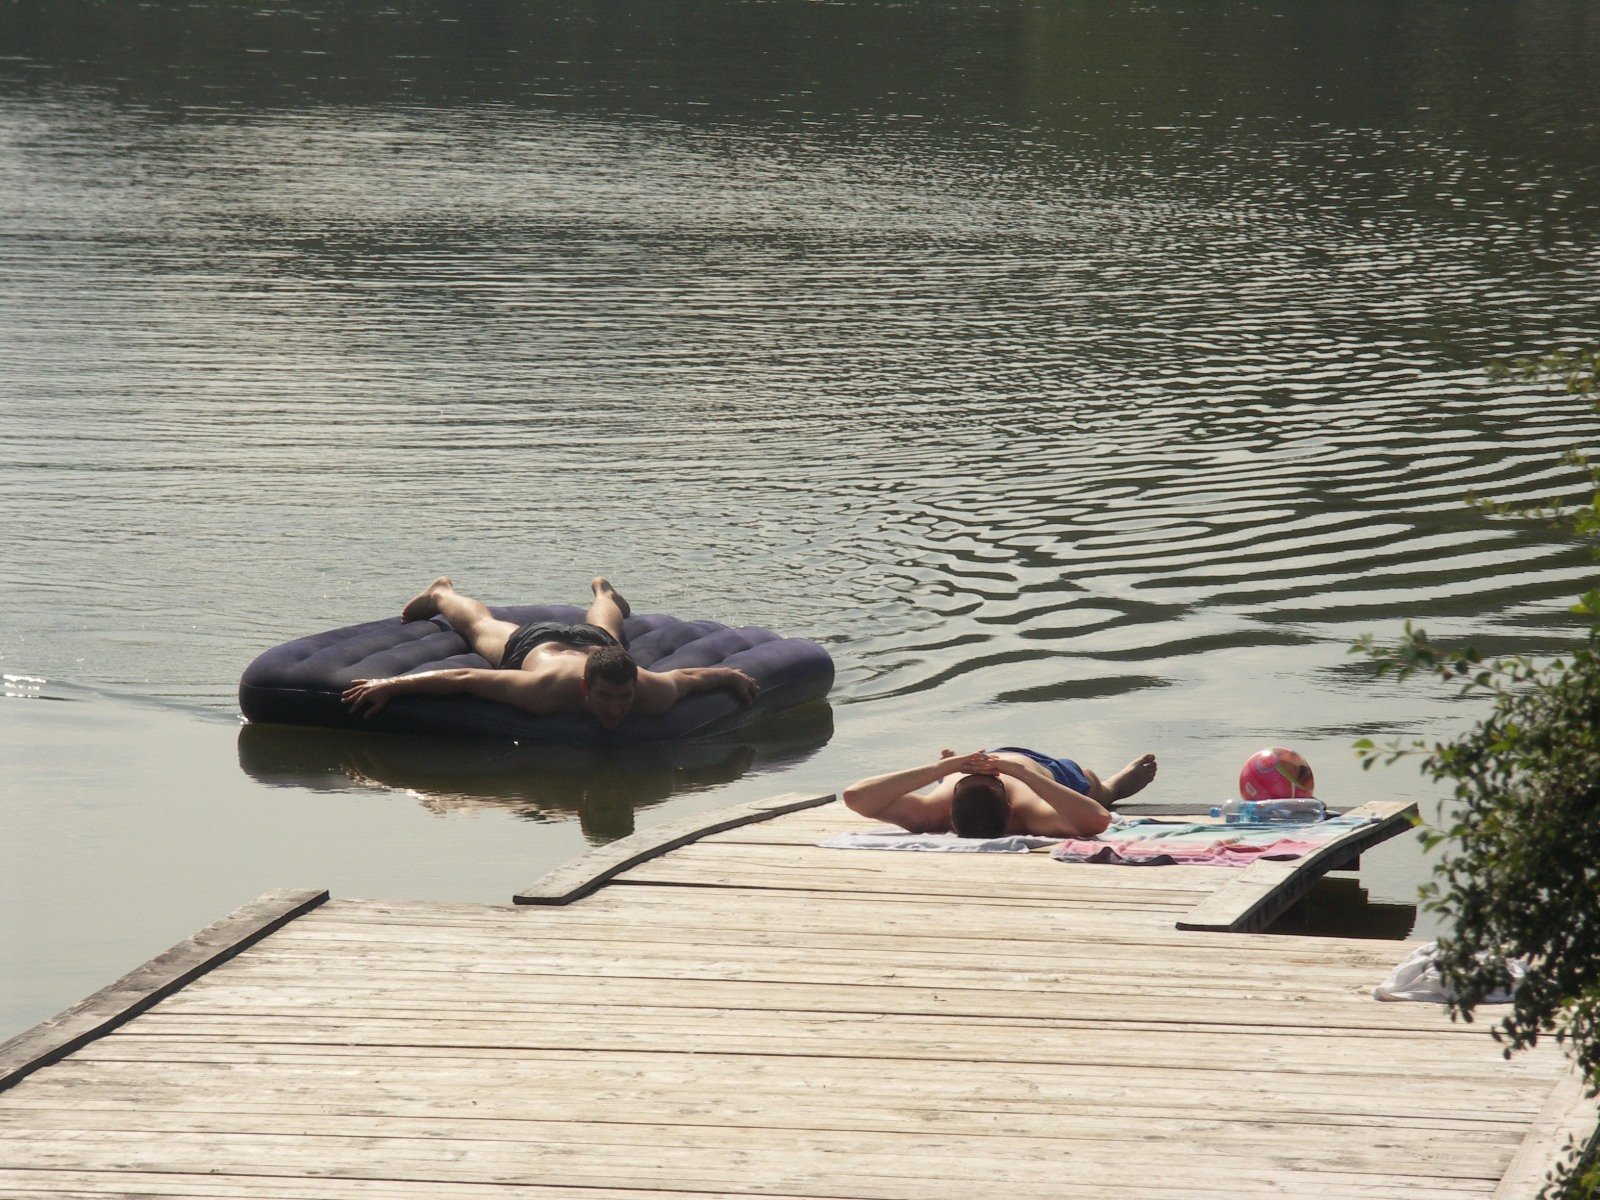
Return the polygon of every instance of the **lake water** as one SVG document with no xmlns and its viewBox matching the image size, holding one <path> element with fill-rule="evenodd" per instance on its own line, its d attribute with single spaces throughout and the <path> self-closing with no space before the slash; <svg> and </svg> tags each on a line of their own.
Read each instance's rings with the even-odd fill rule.
<svg viewBox="0 0 1600 1200">
<path fill-rule="evenodd" d="M 1148 748 L 1163 762 L 1151 800 L 1206 804 L 1229 794 L 1245 757 L 1272 742 L 1305 752 L 1331 804 L 1406 796 L 1435 817 L 1441 794 L 1407 766 L 1363 774 L 1349 746 L 1359 736 L 1448 736 L 1482 711 L 1435 687 L 1375 682 L 1348 644 L 1413 622 L 1499 650 L 1552 651 L 1573 634 L 1564 606 L 1593 579 L 1593 563 L 1546 530 L 1485 518 L 1460 503 L 1469 488 L 1516 501 L 1577 488 L 1561 452 L 1595 443 L 1600 420 L 1551 388 L 1488 382 L 1491 360 L 1594 340 L 1600 321 L 1600 27 L 1588 3 L 1119 2 L 901 6 L 893 3 L 126 5 L 12 2 L 0 8 L 0 497 L 3 843 L 0 1038 L 42 1019 L 269 887 L 322 886 L 341 896 L 501 901 L 591 844 L 694 811 L 786 791 L 820 792 L 954 748 L 1021 741 L 1112 770 Z M 826 644 L 840 668 L 830 707 L 770 742 L 598 758 L 239 727 L 233 689 L 256 653 L 301 634 L 389 614 L 440 571 L 491 603 L 580 602 L 603 571 L 643 610 L 767 626 Z M 1350 894 L 1353 924 L 1403 934 L 1428 861 L 1409 836 L 1370 853 Z"/>
</svg>

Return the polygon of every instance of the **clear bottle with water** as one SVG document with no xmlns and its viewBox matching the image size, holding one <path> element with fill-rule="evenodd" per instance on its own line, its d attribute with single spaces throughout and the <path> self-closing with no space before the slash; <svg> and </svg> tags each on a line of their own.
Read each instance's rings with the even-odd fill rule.
<svg viewBox="0 0 1600 1200">
<path fill-rule="evenodd" d="M 1241 823 L 1250 824 L 1311 823 L 1326 819 L 1326 812 L 1322 803 L 1314 798 L 1302 798 L 1253 801 L 1231 798 L 1209 810 L 1213 818 L 1221 817 L 1227 824 Z"/>
</svg>

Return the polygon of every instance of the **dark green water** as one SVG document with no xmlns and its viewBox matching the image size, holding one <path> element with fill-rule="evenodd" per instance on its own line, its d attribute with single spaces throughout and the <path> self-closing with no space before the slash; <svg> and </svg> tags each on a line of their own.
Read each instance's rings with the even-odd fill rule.
<svg viewBox="0 0 1600 1200">
<path fill-rule="evenodd" d="M 1406 768 L 1363 775 L 1348 747 L 1358 735 L 1444 736 L 1474 715 L 1445 692 L 1375 684 L 1345 649 L 1362 632 L 1394 633 L 1406 619 L 1508 650 L 1559 647 L 1593 564 L 1543 531 L 1485 520 L 1459 503 L 1468 488 L 1521 500 L 1576 486 L 1556 460 L 1600 428 L 1585 407 L 1537 388 L 1486 382 L 1491 359 L 1593 340 L 1600 325 L 1600 21 L 1587 3 L 812 4 L 178 5 L 0 4 L 0 527 L 4 862 L 0 1034 L 30 1025 L 270 886 L 329 886 L 337 895 L 502 900 L 586 846 L 683 813 L 782 791 L 820 791 L 954 747 L 1031 742 L 1111 770 L 1147 748 L 1163 761 L 1152 801 L 1207 804 L 1228 793 L 1247 754 L 1270 742 L 1301 749 L 1329 802 L 1440 797 Z M 572 602 L 604 571 L 643 609 L 765 625 L 827 644 L 840 669 L 830 711 L 774 741 L 681 756 L 526 759 L 492 747 L 427 748 L 237 728 L 233 687 L 257 652 L 296 635 L 389 613 L 440 571 L 492 603 Z M 1393 936 L 1428 865 L 1409 837 L 1367 856 L 1349 923 Z"/>
</svg>

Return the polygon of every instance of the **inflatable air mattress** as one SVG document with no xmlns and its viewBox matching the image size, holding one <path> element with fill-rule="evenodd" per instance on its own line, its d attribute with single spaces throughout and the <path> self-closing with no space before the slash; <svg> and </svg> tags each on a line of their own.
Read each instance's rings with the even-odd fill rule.
<svg viewBox="0 0 1600 1200">
<path fill-rule="evenodd" d="M 425 732 L 508 739 L 527 744 L 644 743 L 714 737 L 755 724 L 768 715 L 826 695 L 834 678 L 833 660 L 819 644 L 755 627 L 733 628 L 711 621 L 687 621 L 661 614 L 627 617 L 623 628 L 627 647 L 640 666 L 654 671 L 719 666 L 741 669 L 757 681 L 761 694 L 747 706 L 725 690 L 687 696 L 662 716 L 631 715 L 609 733 L 586 713 L 537 716 L 500 703 L 471 696 L 400 696 L 373 717 L 353 715 L 340 697 L 354 679 L 388 677 L 440 669 L 488 666 L 441 617 L 403 624 L 398 617 L 345 627 L 291 641 L 263 653 L 246 669 L 239 686 L 240 709 L 251 722 L 402 732 Z M 581 622 L 585 610 L 574 605 L 491 607 L 495 616 L 521 624 L 533 621 Z"/>
</svg>

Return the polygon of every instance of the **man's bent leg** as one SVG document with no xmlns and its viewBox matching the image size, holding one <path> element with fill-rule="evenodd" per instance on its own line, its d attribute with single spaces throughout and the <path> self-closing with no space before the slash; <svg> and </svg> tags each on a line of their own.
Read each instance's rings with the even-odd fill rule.
<svg viewBox="0 0 1600 1200">
<path fill-rule="evenodd" d="M 585 615 L 586 622 L 606 630 L 621 644 L 623 643 L 623 621 L 631 612 L 631 608 L 623 596 L 603 577 L 596 577 L 591 583 L 594 599 Z"/>
<path fill-rule="evenodd" d="M 435 615 L 443 615 L 452 629 L 466 640 L 470 648 L 495 667 L 500 666 L 507 641 L 519 627 L 514 623 L 496 618 L 482 602 L 456 591 L 449 577 L 442 576 L 406 605 L 402 613 L 402 622 L 409 622 L 427 619 Z"/>
<path fill-rule="evenodd" d="M 1094 771 L 1080 765 L 1079 769 L 1089 784 L 1086 794 L 1105 807 L 1111 807 L 1118 797 L 1114 796 L 1109 788 Z"/>
<path fill-rule="evenodd" d="M 1135 759 L 1109 779 L 1103 782 L 1091 773 L 1087 772 L 1096 790 L 1095 799 L 1108 807 L 1115 802 L 1133 795 L 1142 790 L 1153 780 L 1157 772 L 1157 761 L 1153 754 L 1147 753 Z M 1106 799 L 1102 799 L 1100 791 L 1105 793 Z"/>
</svg>

